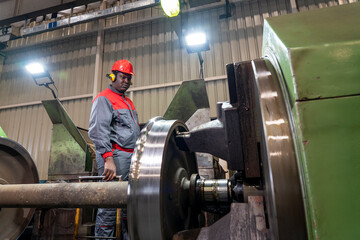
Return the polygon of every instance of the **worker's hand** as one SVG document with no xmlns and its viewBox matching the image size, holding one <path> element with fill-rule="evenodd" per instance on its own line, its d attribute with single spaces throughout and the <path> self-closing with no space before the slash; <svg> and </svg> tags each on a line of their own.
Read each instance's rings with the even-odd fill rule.
<svg viewBox="0 0 360 240">
<path fill-rule="evenodd" d="M 113 180 L 116 176 L 116 166 L 113 160 L 113 157 L 111 156 L 107 156 L 105 160 L 104 173 L 103 172 L 104 179 L 105 181 L 109 181 Z"/>
</svg>

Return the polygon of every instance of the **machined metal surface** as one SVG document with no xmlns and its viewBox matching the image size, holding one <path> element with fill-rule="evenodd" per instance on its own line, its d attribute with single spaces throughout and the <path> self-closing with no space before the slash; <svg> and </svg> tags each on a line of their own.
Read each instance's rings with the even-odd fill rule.
<svg viewBox="0 0 360 240">
<path fill-rule="evenodd" d="M 196 188 L 198 188 L 199 196 L 200 200 L 206 204 L 206 203 L 210 204 L 229 203 L 232 201 L 230 180 L 229 182 L 227 179 L 216 179 L 210 180 L 202 179 L 198 179 L 196 183 Z"/>
<path fill-rule="evenodd" d="M 57 208 L 61 207 L 65 208 L 80 207 L 110 207 L 119 208 L 126 207 L 127 195 L 127 182 L 94 182 L 90 183 L 72 183 L 26 184 L 11 184 L 0 186 L 0 207 L 4 207 L 8 208 L 12 207 L 26 207 L 49 208 Z"/>
<path fill-rule="evenodd" d="M 257 122 L 255 92 L 255 82 L 254 73 L 252 68 L 251 61 L 227 64 L 226 66 L 228 81 L 229 96 L 230 102 L 237 110 L 239 117 L 239 122 L 232 123 L 232 128 L 239 128 L 239 133 L 238 138 L 241 139 L 241 144 L 237 146 L 242 154 L 244 166 L 244 176 L 247 180 L 255 180 L 261 177 L 260 164 L 260 160 L 257 142 L 259 141 L 259 130 L 256 126 Z M 229 170 L 240 170 L 238 169 L 231 169 L 230 166 L 235 166 L 238 164 L 228 164 Z M 236 162 L 238 159 L 234 157 L 233 161 Z"/>
<path fill-rule="evenodd" d="M 195 201 L 190 203 L 195 206 L 196 206 L 200 209 L 207 212 L 212 213 L 224 214 L 230 212 L 230 205 L 233 200 L 232 188 L 231 183 L 228 179 L 215 179 L 211 180 L 203 179 L 197 179 L 195 184 L 191 184 L 190 185 L 195 185 Z M 192 194 L 192 190 L 190 186 L 190 194 Z"/>
<path fill-rule="evenodd" d="M 39 178 L 35 165 L 27 151 L 19 144 L 7 138 L 0 137 L 0 187 L 10 184 L 24 184 L 39 183 Z M 28 208 L 0 208 L 0 239 L 16 239 L 23 231 L 30 221 L 34 213 L 34 209 Z M 0 200 L 7 196 L 1 193 L 0 193 Z"/>
<path fill-rule="evenodd" d="M 261 156 L 263 163 L 265 183 L 265 198 L 267 205 L 271 235 L 271 239 L 306 239 L 307 237 L 304 207 L 301 188 L 296 155 L 294 147 L 293 134 L 290 127 L 291 121 L 289 117 L 284 95 L 286 95 L 280 85 L 282 80 L 268 60 L 259 59 L 252 62 L 257 85 L 262 128 Z"/>
<path fill-rule="evenodd" d="M 209 226 L 180 232 L 175 235 L 174 236 L 173 240 L 218 240 L 222 239 L 231 240 L 243 240 L 252 239 L 263 240 L 268 239 L 267 234 L 263 202 L 263 198 L 258 196 L 252 196 L 246 201 L 249 203 L 231 203 L 231 211 L 213 224 Z"/>
<path fill-rule="evenodd" d="M 227 161 L 229 169 L 238 170 L 244 170 L 243 157 L 241 147 L 240 129 L 234 126 L 239 125 L 239 115 L 236 107 L 227 102 L 217 104 L 218 119 L 201 125 L 189 132 L 185 132 L 178 135 L 176 141 L 180 148 L 185 151 L 209 153 Z"/>
<path fill-rule="evenodd" d="M 191 130 L 196 127 L 202 124 L 210 121 L 210 107 L 204 79 L 195 79 L 197 80 L 185 81 L 182 82 L 174 97 L 163 116 L 166 120 L 172 120 L 176 119 L 186 123 L 186 126 Z M 210 154 L 202 153 L 196 153 L 197 162 L 198 168 L 200 175 L 206 178 L 214 178 L 214 173 L 213 158 Z"/>
<path fill-rule="evenodd" d="M 187 131 L 186 125 L 178 121 L 167 121 L 160 118 L 156 118 L 149 121 L 142 131 L 133 155 L 130 172 L 128 192 L 128 220 L 130 235 L 131 239 L 171 239 L 174 233 L 196 226 L 197 216 L 191 210 L 187 203 L 188 194 L 181 187 L 184 178 L 190 179 L 191 174 L 197 173 L 196 159 L 193 153 L 180 151 L 175 142 L 176 133 Z"/>
</svg>

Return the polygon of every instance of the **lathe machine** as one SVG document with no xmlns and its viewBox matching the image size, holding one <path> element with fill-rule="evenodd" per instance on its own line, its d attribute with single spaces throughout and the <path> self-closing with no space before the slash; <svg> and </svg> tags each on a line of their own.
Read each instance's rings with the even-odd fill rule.
<svg viewBox="0 0 360 240">
<path fill-rule="evenodd" d="M 255 60 L 226 65 L 230 100 L 217 105 L 217 119 L 196 127 L 190 131 L 183 122 L 158 117 L 151 119 L 142 130 L 132 159 L 129 182 L 67 183 L 40 184 L 35 166 L 28 152 L 14 141 L 4 138 L 0 138 L 0 239 L 15 239 L 29 223 L 35 208 L 56 207 L 127 207 L 131 239 L 219 239 L 216 234 L 221 233 L 224 239 L 359 239 L 360 154 L 360 40 L 360 2 L 346 5 L 265 19 L 263 38 L 263 58 Z M 226 160 L 229 168 L 233 173 L 230 179 L 204 179 L 199 176 L 195 156 L 195 152 L 205 152 Z M 261 196 L 264 200 L 262 206 L 263 215 L 246 225 L 245 212 L 238 210 L 248 203 L 248 196 Z M 225 216 L 211 226 L 204 228 L 199 221 L 200 215 L 205 212 L 221 213 Z M 248 230 L 252 224 L 263 226 L 254 237 Z"/>
</svg>

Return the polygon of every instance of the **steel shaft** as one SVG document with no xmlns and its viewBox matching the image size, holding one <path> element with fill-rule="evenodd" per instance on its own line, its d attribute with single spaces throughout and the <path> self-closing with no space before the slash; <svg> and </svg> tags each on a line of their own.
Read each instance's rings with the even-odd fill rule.
<svg viewBox="0 0 360 240">
<path fill-rule="evenodd" d="M 0 208 L 46 208 L 87 207 L 112 207 L 121 208 L 126 207 L 127 201 L 127 192 L 128 182 L 94 182 L 90 183 L 64 183 L 42 184 L 10 184 L 0 185 Z"/>
</svg>

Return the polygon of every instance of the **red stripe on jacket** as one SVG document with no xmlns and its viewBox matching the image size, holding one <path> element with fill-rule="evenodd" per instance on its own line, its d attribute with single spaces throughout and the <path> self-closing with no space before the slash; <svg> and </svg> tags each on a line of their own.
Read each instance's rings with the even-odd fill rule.
<svg viewBox="0 0 360 240">
<path fill-rule="evenodd" d="M 95 99 L 96 99 L 101 96 L 105 96 L 110 102 L 115 110 L 120 109 L 129 109 L 128 104 L 130 105 L 132 110 L 135 110 L 135 107 L 132 101 L 127 97 L 123 94 L 114 92 L 109 88 L 107 88 L 99 94 L 97 96 L 93 101 L 94 103 Z M 124 102 L 123 95 L 126 101 L 125 103 L 125 100 Z"/>
</svg>

